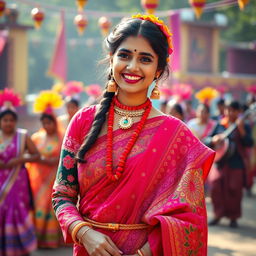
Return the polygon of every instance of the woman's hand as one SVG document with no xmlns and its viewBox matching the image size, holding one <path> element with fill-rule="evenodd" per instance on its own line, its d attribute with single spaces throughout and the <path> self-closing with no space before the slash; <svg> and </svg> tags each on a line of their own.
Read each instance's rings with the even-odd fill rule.
<svg viewBox="0 0 256 256">
<path fill-rule="evenodd" d="M 59 158 L 57 157 L 47 157 L 41 156 L 40 161 L 42 163 L 48 165 L 52 165 L 50 166 L 58 164 Z"/>
<path fill-rule="evenodd" d="M 0 169 L 5 169 L 6 168 L 6 164 L 1 160 L 0 161 Z"/>
<path fill-rule="evenodd" d="M 15 157 L 17 158 L 13 158 L 6 164 L 6 168 L 11 168 L 23 163 L 23 161 L 24 163 L 23 158 L 19 157 Z"/>
<path fill-rule="evenodd" d="M 107 236 L 99 232 L 92 229 L 91 229 L 79 239 L 82 244 L 83 242 L 83 244 L 90 256 L 110 256 L 108 255 L 115 256 L 120 256 L 123 254 L 122 253 L 117 247 L 111 239 Z"/>
</svg>

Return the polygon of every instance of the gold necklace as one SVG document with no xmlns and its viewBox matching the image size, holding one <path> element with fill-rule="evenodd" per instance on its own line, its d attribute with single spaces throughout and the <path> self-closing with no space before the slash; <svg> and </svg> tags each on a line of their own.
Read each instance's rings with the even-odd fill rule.
<svg viewBox="0 0 256 256">
<path fill-rule="evenodd" d="M 115 106 L 114 109 L 115 113 L 116 113 L 122 116 L 119 120 L 118 123 L 119 127 L 122 129 L 130 129 L 134 122 L 132 118 L 133 117 L 137 117 L 142 116 L 145 111 L 144 109 L 142 110 L 130 111 L 126 111 L 119 108 Z"/>
</svg>

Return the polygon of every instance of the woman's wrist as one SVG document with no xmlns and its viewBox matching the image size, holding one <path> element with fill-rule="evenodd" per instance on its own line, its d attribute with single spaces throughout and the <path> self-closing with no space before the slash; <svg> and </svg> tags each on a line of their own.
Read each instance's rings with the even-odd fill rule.
<svg viewBox="0 0 256 256">
<path fill-rule="evenodd" d="M 84 227 L 81 227 L 77 233 L 77 238 L 80 244 L 82 244 L 83 237 L 91 230 L 93 229 L 87 226 L 82 226 Z"/>
</svg>

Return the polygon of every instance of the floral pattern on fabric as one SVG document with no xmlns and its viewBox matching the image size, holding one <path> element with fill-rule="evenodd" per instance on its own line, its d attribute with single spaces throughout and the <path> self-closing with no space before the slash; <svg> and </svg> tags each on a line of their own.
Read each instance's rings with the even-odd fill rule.
<svg viewBox="0 0 256 256">
<path fill-rule="evenodd" d="M 66 155 L 63 159 L 63 165 L 65 168 L 69 170 L 69 169 L 74 168 L 75 163 L 75 159 L 70 156 L 71 155 Z"/>
</svg>

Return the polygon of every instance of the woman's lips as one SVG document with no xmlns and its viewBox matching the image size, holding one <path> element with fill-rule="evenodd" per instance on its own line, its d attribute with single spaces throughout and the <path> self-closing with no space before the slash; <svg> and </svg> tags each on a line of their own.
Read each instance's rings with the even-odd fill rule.
<svg viewBox="0 0 256 256">
<path fill-rule="evenodd" d="M 132 84 L 136 83 L 142 79 L 142 77 L 137 75 L 129 74 L 122 74 L 122 76 L 125 82 L 128 83 Z"/>
</svg>

